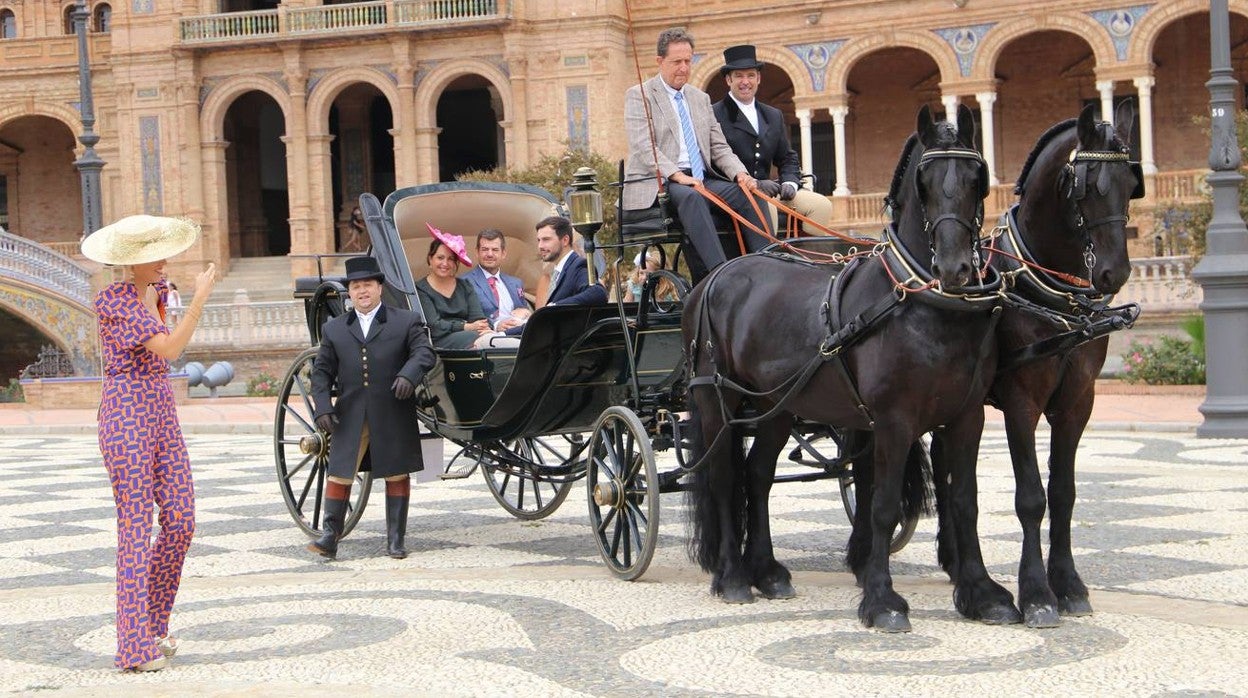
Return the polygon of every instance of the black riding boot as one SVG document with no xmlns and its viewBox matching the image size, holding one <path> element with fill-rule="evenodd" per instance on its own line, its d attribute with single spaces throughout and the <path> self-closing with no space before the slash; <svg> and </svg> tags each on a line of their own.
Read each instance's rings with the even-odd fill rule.
<svg viewBox="0 0 1248 698">
<path fill-rule="evenodd" d="M 387 554 L 393 559 L 404 559 L 407 555 L 404 545 L 404 540 L 407 522 L 408 512 L 409 496 L 393 496 L 388 494 L 386 498 L 387 544 Z"/>
<path fill-rule="evenodd" d="M 342 536 L 348 503 L 348 498 L 341 499 L 326 499 L 324 507 L 323 528 L 323 535 L 307 545 L 307 550 L 335 560 L 338 547 L 338 541 Z"/>
</svg>

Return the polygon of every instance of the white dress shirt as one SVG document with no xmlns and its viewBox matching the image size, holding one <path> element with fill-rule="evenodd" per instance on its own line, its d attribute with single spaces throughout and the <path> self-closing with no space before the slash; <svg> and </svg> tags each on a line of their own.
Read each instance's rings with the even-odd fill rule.
<svg viewBox="0 0 1248 698">
<path fill-rule="evenodd" d="M 740 101 L 733 95 L 729 92 L 729 97 L 735 102 L 741 112 L 750 123 L 756 134 L 761 134 L 759 127 L 759 120 L 756 100 L 747 104 Z"/>
<path fill-rule="evenodd" d="M 677 116 L 677 131 L 679 136 L 676 140 L 678 141 L 680 149 L 679 155 L 676 163 L 678 168 L 685 169 L 690 169 L 691 165 L 687 146 L 685 142 L 679 120 L 680 108 L 676 101 L 675 96 L 678 92 L 661 79 L 660 82 L 664 87 L 667 92 L 673 111 Z M 685 103 L 684 107 L 686 112 L 690 113 L 690 119 L 692 119 L 691 111 L 689 107 L 688 98 L 682 94 L 682 97 Z"/>
<path fill-rule="evenodd" d="M 367 338 L 373 321 L 381 305 L 380 303 L 367 313 L 361 313 L 358 309 L 355 311 L 361 326 L 362 335 Z"/>
</svg>

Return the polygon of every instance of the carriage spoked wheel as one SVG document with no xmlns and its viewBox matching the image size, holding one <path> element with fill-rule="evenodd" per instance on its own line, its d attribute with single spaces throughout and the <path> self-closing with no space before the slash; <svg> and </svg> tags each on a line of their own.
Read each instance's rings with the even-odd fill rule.
<svg viewBox="0 0 1248 698">
<path fill-rule="evenodd" d="M 316 427 L 311 392 L 311 369 L 318 349 L 313 346 L 298 355 L 284 377 L 276 408 L 274 431 L 275 460 L 279 486 L 288 510 L 297 525 L 311 538 L 320 536 L 324 507 L 324 489 L 327 473 L 330 436 Z M 347 535 L 361 518 L 368 499 L 372 479 L 370 472 L 361 472 L 356 475 L 342 536 Z"/>
<path fill-rule="evenodd" d="M 848 518 L 852 525 L 856 512 L 856 494 L 852 466 L 852 462 L 847 461 L 844 465 L 845 469 L 840 476 L 839 480 L 842 502 Z M 890 546 L 890 553 L 896 553 L 902 550 L 912 538 L 916 530 L 919 516 L 907 516 L 903 513 L 901 520 L 894 532 Z M 926 436 L 920 442 L 921 448 L 912 448 L 908 457 L 922 457 L 925 461 L 926 472 L 930 472 L 931 466 L 929 447 L 929 440 Z"/>
<path fill-rule="evenodd" d="M 654 453 L 647 433 L 639 419 L 630 409 L 617 405 L 609 408 L 597 419 L 589 446 L 587 477 L 589 515 L 601 556 L 614 576 L 631 582 L 645 573 L 657 546 L 659 529 L 659 485 Z"/>
<path fill-rule="evenodd" d="M 487 454 L 479 460 L 480 468 L 491 494 L 504 509 L 517 518 L 524 520 L 536 520 L 544 518 L 558 509 L 570 492 L 573 482 L 569 479 L 561 480 L 548 480 L 533 472 L 517 473 L 514 467 L 500 466 L 497 460 Z M 578 448 L 580 435 L 559 437 L 528 437 L 502 443 L 499 447 L 516 455 L 520 460 L 545 465 L 556 465 L 566 463 Z"/>
</svg>

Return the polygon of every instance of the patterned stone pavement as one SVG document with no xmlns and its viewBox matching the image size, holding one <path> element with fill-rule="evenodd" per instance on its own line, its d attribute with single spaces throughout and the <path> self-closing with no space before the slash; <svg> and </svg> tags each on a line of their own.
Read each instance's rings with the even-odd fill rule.
<svg viewBox="0 0 1248 698">
<path fill-rule="evenodd" d="M 1181 434 L 1098 432 L 1087 435 L 1081 453 L 1075 536 L 1078 561 L 1098 613 L 1043 631 L 981 625 L 958 618 L 934 558 L 934 524 L 924 520 L 910 545 L 893 559 L 897 588 L 911 602 L 914 633 L 897 636 L 863 630 L 856 621 L 857 590 L 841 561 L 848 528 L 833 482 L 786 484 L 772 491 L 777 556 L 794 570 L 799 598 L 731 607 L 709 597 L 707 577 L 685 559 L 683 506 L 679 495 L 664 496 L 661 544 L 649 572 L 635 584 L 614 580 L 601 565 L 587 522 L 584 487 L 578 484 L 557 514 L 536 523 L 513 520 L 495 503 L 479 476 L 415 487 L 408 560 L 385 559 L 380 491 L 333 563 L 313 560 L 285 510 L 275 481 L 270 438 L 257 435 L 192 436 L 188 439 L 196 476 L 198 524 L 172 626 L 185 644 L 171 669 L 147 676 L 112 670 L 114 521 L 111 496 L 93 437 L 32 434 L 0 437 L 0 690 L 41 695 L 288 695 L 341 690 L 355 695 L 943 695 L 965 692 L 1019 695 L 1242 695 L 1244 659 L 1248 651 L 1248 441 L 1208 441 Z M 1020 538 L 1012 507 L 1012 481 L 1003 434 L 988 432 L 982 451 L 980 531 L 990 572 L 1011 587 Z"/>
</svg>

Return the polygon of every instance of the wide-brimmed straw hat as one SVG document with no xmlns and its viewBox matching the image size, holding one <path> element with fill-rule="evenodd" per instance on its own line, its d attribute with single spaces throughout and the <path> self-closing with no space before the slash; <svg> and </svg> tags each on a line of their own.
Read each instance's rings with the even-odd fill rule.
<svg viewBox="0 0 1248 698">
<path fill-rule="evenodd" d="M 92 233 L 81 244 L 82 254 L 89 259 L 105 264 L 125 266 L 149 263 L 172 257 L 190 248 L 199 236 L 200 227 L 189 219 L 144 215 L 133 215 L 121 219 Z"/>
<path fill-rule="evenodd" d="M 467 254 L 465 242 L 462 236 L 443 232 L 426 222 L 426 225 L 432 236 L 438 240 L 456 255 L 463 264 L 469 267 L 473 266 L 473 262 Z"/>
</svg>

